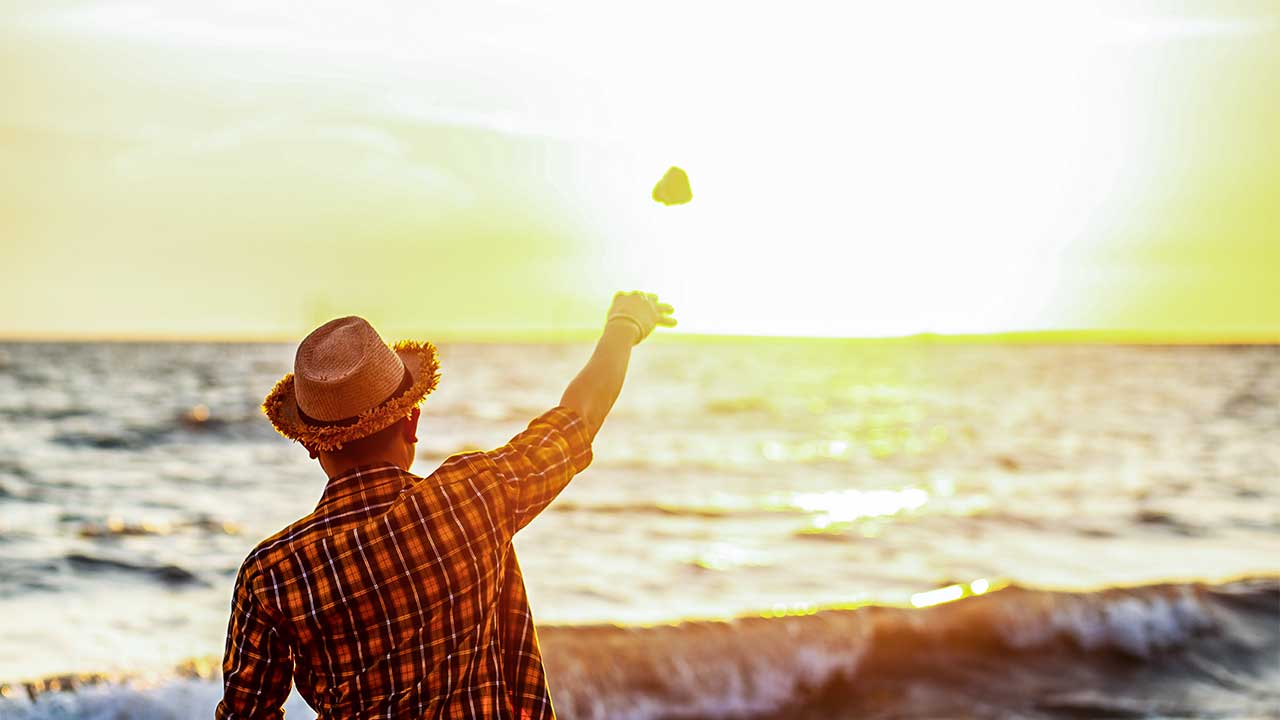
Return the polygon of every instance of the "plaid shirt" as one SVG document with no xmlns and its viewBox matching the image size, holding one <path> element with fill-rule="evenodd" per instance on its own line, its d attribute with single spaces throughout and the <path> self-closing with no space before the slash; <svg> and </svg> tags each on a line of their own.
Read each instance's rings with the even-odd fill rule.
<svg viewBox="0 0 1280 720">
<path fill-rule="evenodd" d="M 574 411 L 558 406 L 532 421 L 526 430 L 495 451 L 451 456 L 430 476 L 422 479 L 389 464 L 358 468 L 331 479 L 315 511 L 260 544 L 243 563 L 236 582 L 223 667 L 224 695 L 215 715 L 220 720 L 282 717 L 291 679 L 321 718 L 554 718 L 534 626 L 511 537 L 541 511 L 593 457 L 586 425 Z"/>
</svg>

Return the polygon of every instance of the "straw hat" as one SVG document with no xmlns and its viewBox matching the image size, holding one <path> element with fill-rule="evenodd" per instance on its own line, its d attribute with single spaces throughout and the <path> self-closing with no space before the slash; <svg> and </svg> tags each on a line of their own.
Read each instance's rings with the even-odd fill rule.
<svg viewBox="0 0 1280 720">
<path fill-rule="evenodd" d="M 437 385 L 439 377 L 436 348 L 429 342 L 401 341 L 392 346 L 385 344 L 371 325 L 363 318 L 351 316 L 333 320 L 316 329 L 301 342 L 296 353 L 293 373 L 285 375 L 274 387 L 264 401 L 263 410 L 275 428 L 284 436 L 319 450 L 337 450 L 344 444 L 372 434 L 407 416 Z"/>
</svg>

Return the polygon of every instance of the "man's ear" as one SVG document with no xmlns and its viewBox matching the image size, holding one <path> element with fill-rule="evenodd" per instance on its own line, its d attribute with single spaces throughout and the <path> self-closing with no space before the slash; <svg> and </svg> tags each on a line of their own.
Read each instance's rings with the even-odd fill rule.
<svg viewBox="0 0 1280 720">
<path fill-rule="evenodd" d="M 404 440 L 410 443 L 415 443 L 418 441 L 417 434 L 417 430 L 421 413 L 419 407 L 414 407 L 410 415 L 404 423 L 402 431 Z"/>
</svg>

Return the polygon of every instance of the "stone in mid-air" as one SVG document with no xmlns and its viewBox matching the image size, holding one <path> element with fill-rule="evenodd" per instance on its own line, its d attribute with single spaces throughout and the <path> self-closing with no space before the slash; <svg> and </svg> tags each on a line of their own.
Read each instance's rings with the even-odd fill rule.
<svg viewBox="0 0 1280 720">
<path fill-rule="evenodd" d="M 678 167 L 672 165 L 655 186 L 652 192 L 652 199 L 667 206 L 687 203 L 691 201 L 692 195 L 688 177 L 685 171 Z"/>
</svg>

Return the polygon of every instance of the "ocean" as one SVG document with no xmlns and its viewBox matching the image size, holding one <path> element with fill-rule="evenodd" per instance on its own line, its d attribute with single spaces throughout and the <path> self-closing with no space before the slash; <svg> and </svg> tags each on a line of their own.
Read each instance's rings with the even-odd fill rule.
<svg viewBox="0 0 1280 720">
<path fill-rule="evenodd" d="M 595 462 L 516 541 L 561 718 L 908 718 L 1280 717 L 1280 346 L 1198 347 L 671 339 L 638 347 L 622 397 L 595 442 Z M 234 575 L 245 555 L 262 538 L 312 510 L 326 478 L 302 448 L 276 435 L 258 409 L 263 396 L 292 363 L 291 344 L 4 343 L 0 353 L 0 718 L 209 718 L 219 697 L 219 669 Z M 426 475 L 451 453 L 500 445 L 556 400 L 591 350 L 586 344 L 442 344 L 442 386 L 425 402 L 415 473 Z M 295 692 L 287 717 L 315 717 Z"/>
</svg>

